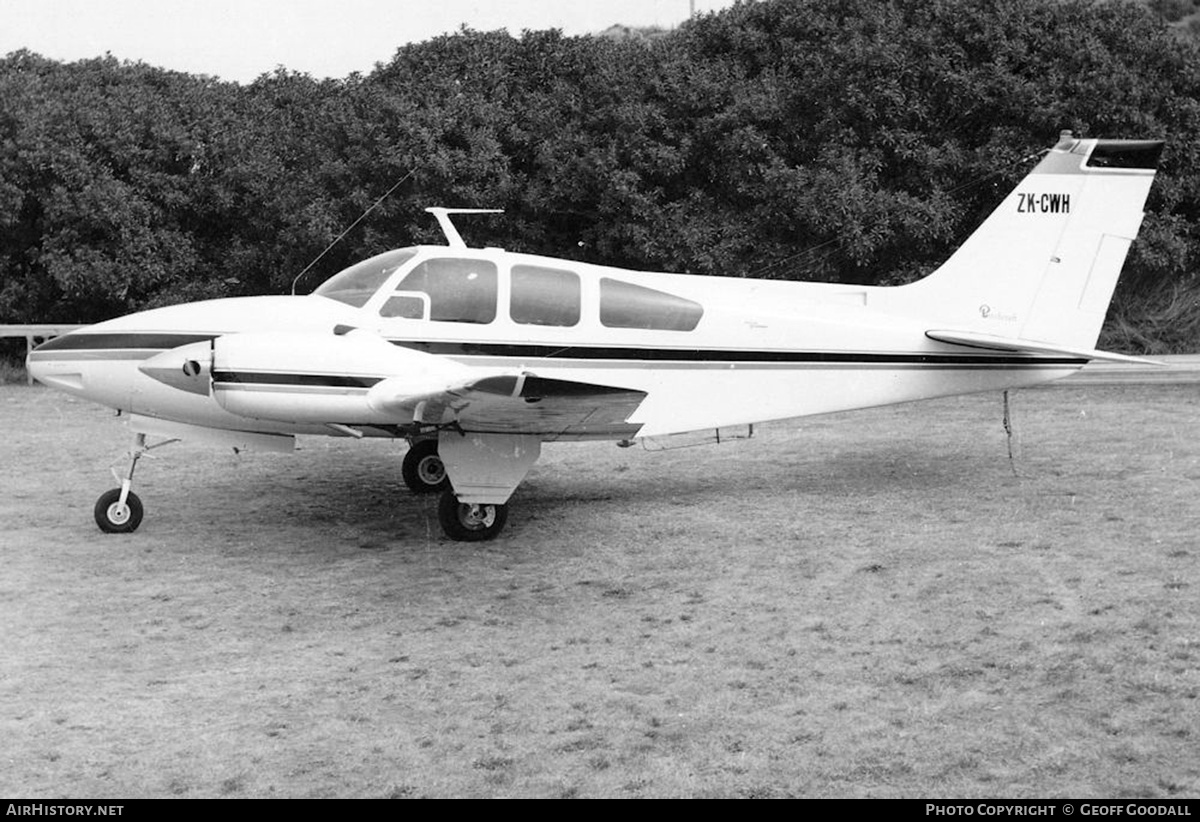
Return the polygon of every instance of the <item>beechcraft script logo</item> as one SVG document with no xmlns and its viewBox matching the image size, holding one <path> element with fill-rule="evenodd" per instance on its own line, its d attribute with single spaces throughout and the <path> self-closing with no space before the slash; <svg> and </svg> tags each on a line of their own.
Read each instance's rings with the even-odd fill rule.
<svg viewBox="0 0 1200 822">
<path fill-rule="evenodd" d="M 1030 214 L 1065 214 L 1070 212 L 1070 195 L 1057 193 L 1018 193 L 1018 204 L 1017 213 Z"/>
</svg>

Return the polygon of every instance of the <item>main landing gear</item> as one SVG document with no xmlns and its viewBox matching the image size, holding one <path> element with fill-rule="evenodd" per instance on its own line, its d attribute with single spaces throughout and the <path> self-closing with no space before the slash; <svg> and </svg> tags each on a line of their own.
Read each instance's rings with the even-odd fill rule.
<svg viewBox="0 0 1200 822">
<path fill-rule="evenodd" d="M 439 521 L 446 536 L 453 540 L 471 542 L 493 540 L 503 529 L 507 520 L 508 504 L 481 504 L 460 502 L 452 488 L 447 488 L 440 497 L 438 508 Z"/>
<path fill-rule="evenodd" d="M 147 446 L 145 433 L 137 433 L 135 437 L 134 449 L 130 453 L 130 465 L 127 473 L 123 478 L 113 470 L 114 477 L 121 483 L 119 488 L 111 489 L 100 496 L 94 508 L 94 517 L 101 530 L 107 533 L 130 533 L 136 530 L 141 523 L 144 511 L 140 498 L 131 490 L 133 476 L 138 460 L 150 450 L 178 441 L 177 438 Z"/>
<path fill-rule="evenodd" d="M 430 494 L 444 491 L 451 486 L 444 463 L 438 453 L 438 439 L 421 439 L 412 443 L 402 462 L 402 476 L 405 483 L 412 492 L 418 494 Z"/>
<path fill-rule="evenodd" d="M 402 465 L 402 477 L 408 488 L 415 494 L 427 494 L 440 493 L 438 508 L 439 521 L 446 536 L 453 540 L 473 542 L 493 539 L 503 530 L 507 519 L 507 504 L 460 503 L 450 483 L 445 464 L 438 452 L 438 439 L 431 438 L 414 441 L 405 456 Z"/>
<path fill-rule="evenodd" d="M 541 440 L 534 435 L 508 435 L 484 433 L 467 433 L 442 427 L 435 439 L 431 437 L 415 440 L 405 458 L 403 472 L 406 484 L 417 493 L 442 492 L 437 506 L 439 522 L 446 536 L 455 541 L 477 542 L 495 539 L 506 526 L 509 499 L 540 454 Z"/>
</svg>

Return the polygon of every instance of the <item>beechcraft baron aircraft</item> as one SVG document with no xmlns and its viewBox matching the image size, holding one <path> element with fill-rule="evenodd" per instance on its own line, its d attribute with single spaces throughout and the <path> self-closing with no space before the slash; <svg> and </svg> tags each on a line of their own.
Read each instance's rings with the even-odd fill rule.
<svg viewBox="0 0 1200 822">
<path fill-rule="evenodd" d="M 1162 142 L 1073 138 L 1068 132 L 950 259 L 924 280 L 900 287 L 869 287 L 648 273 L 466 246 L 443 209 L 433 209 L 449 244 L 391 250 L 343 270 L 307 296 L 269 296 L 223 299 L 149 310 L 90 326 L 46 342 L 29 355 L 28 370 L 44 384 L 126 412 L 137 441 L 121 485 L 99 497 L 94 513 L 103 531 L 132 532 L 141 522 L 143 507 L 130 488 L 138 457 L 152 447 L 145 437 L 193 438 L 251 447 L 292 448 L 296 435 L 405 438 L 410 445 L 401 473 L 415 491 L 440 491 L 439 520 L 450 539 L 474 541 L 495 537 L 505 525 L 508 500 L 539 456 L 542 442 L 599 439 L 623 441 L 966 393 L 1032 385 L 1068 375 L 1093 359 L 1132 359 L 1095 350 L 1099 331 L 1154 176 Z"/>
</svg>

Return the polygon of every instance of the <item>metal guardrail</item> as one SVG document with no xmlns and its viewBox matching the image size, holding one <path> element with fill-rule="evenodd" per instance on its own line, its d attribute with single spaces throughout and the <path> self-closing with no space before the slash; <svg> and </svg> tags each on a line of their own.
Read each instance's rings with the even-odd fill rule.
<svg viewBox="0 0 1200 822">
<path fill-rule="evenodd" d="M 47 339 L 61 335 L 82 327 L 82 325 L 58 324 L 9 324 L 0 326 L 0 338 L 25 337 L 27 345 L 27 356 L 37 344 Z M 32 376 L 27 376 L 28 384 L 33 385 L 34 381 Z"/>
</svg>

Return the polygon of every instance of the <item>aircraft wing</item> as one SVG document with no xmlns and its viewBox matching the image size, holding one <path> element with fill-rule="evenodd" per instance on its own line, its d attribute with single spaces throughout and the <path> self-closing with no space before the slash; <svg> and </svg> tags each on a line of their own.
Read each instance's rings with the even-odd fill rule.
<svg viewBox="0 0 1200 822">
<path fill-rule="evenodd" d="M 142 373 L 184 390 L 207 393 L 210 368 L 212 395 L 225 411 L 248 418 L 288 423 L 384 427 L 412 422 L 422 425 L 455 425 L 466 433 L 535 435 L 544 440 L 590 436 L 623 438 L 635 435 L 642 425 L 626 421 L 648 395 L 640 390 L 538 376 L 527 371 L 485 372 L 442 356 L 395 345 L 370 332 L 352 329 L 333 334 L 269 332 L 233 334 L 169 351 L 141 365 Z"/>
<path fill-rule="evenodd" d="M 483 377 L 414 396 L 405 380 L 397 378 L 383 380 L 370 389 L 366 399 L 373 410 L 405 417 L 411 415 L 415 422 L 433 424 L 455 421 L 465 431 L 484 433 L 533 434 L 548 440 L 595 434 L 633 435 L 641 426 L 626 422 L 647 395 L 643 391 L 543 377 L 525 373 Z"/>
<path fill-rule="evenodd" d="M 1100 360 L 1148 365 L 1164 365 L 1160 362 L 1143 358 L 1091 349 L 1082 349 L 1068 348 L 1048 343 L 991 335 L 970 331 L 948 330 L 927 330 L 924 335 L 932 340 L 975 348 L 989 350 L 1069 357 L 1090 360 Z"/>
</svg>

